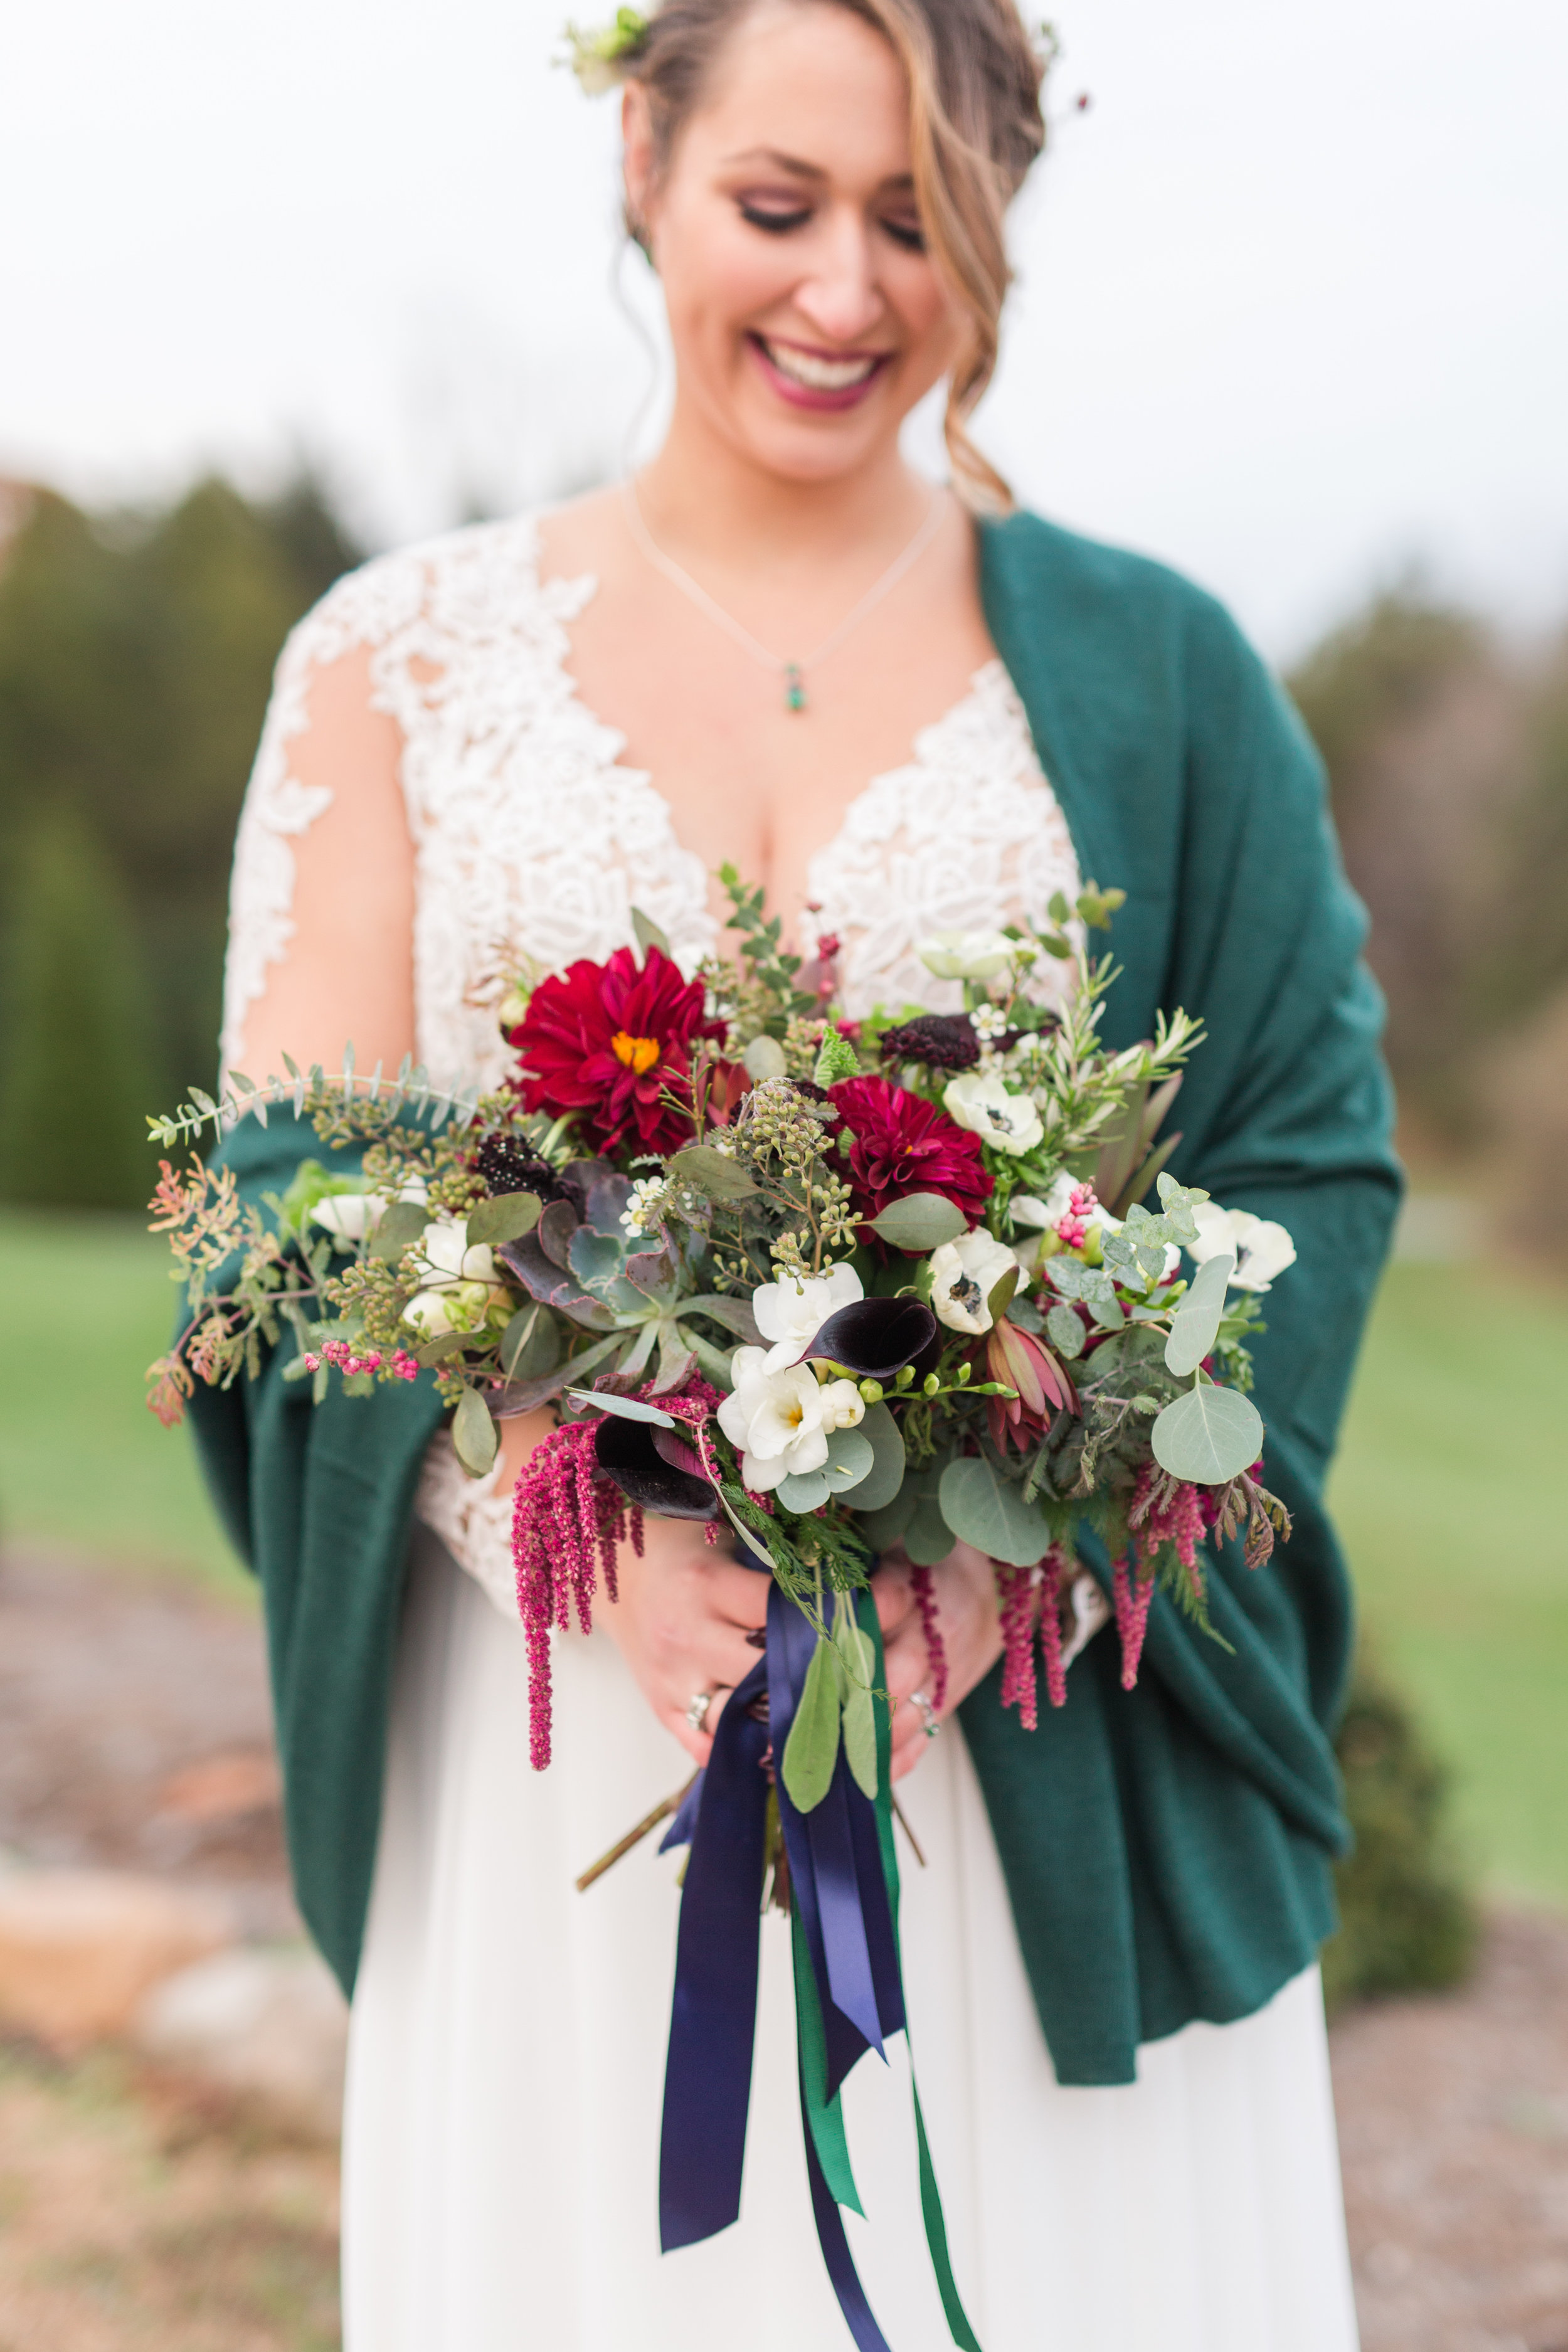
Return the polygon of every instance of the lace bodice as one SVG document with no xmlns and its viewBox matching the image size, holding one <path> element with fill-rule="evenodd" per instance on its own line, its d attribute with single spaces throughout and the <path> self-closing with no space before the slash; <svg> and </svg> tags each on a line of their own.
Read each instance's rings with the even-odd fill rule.
<svg viewBox="0 0 1568 2352">
<path fill-rule="evenodd" d="M 567 667 L 569 625 L 595 594 L 594 579 L 540 579 L 537 524 L 531 517 L 465 529 L 424 545 L 375 559 L 338 583 L 292 634 L 284 650 L 237 840 L 222 1044 L 226 1064 L 242 1059 L 245 1016 L 293 938 L 294 843 L 331 802 L 329 787 L 304 784 L 291 772 L 291 748 L 307 726 L 313 672 L 357 648 L 368 651 L 374 705 L 395 719 L 403 738 L 401 779 L 416 856 L 415 986 L 417 1054 L 439 1081 L 496 1083 L 505 1061 L 494 1012 L 505 974 L 524 962 L 550 971 L 580 957 L 601 958 L 631 940 L 634 902 L 659 923 L 687 969 L 717 944 L 701 861 L 680 845 L 669 806 L 647 773 L 621 763 L 626 740 L 584 706 Z M 847 1011 L 916 998 L 940 1011 L 957 1008 L 959 984 L 933 981 L 914 952 L 932 929 L 985 929 L 1024 916 L 1043 921 L 1054 892 L 1077 895 L 1078 866 L 1064 816 L 1037 763 L 1024 711 L 1002 663 L 991 661 L 953 709 L 918 734 L 908 764 L 870 780 L 807 869 L 818 934 L 838 936 Z M 440 1439 L 428 1464 L 419 1510 L 503 1606 L 511 1608 L 504 1507 L 464 1475 Z"/>
</svg>

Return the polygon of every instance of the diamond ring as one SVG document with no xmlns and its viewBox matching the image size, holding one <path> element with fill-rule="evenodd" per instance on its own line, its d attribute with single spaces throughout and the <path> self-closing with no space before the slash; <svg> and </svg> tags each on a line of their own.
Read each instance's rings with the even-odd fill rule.
<svg viewBox="0 0 1568 2352">
<path fill-rule="evenodd" d="M 936 1738 L 942 1727 L 931 1701 L 923 1691 L 916 1691 L 910 1695 L 910 1702 L 920 1714 L 925 1734 L 928 1738 Z"/>
<path fill-rule="evenodd" d="M 689 1726 L 694 1732 L 700 1733 L 712 1703 L 713 1694 L 710 1692 L 700 1692 L 691 1697 L 685 1712 L 685 1718 Z"/>
</svg>

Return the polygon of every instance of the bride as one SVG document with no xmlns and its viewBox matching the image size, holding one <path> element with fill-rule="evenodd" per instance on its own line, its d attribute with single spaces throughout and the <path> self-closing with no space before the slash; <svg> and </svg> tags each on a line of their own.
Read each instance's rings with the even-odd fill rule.
<svg viewBox="0 0 1568 2352">
<path fill-rule="evenodd" d="M 224 1048 L 230 1066 L 419 1057 L 445 1081 L 499 1078 L 500 974 L 609 954 L 646 909 L 688 966 L 721 942 L 719 865 L 758 881 L 798 944 L 836 935 L 850 1013 L 934 990 L 914 950 L 926 933 L 1035 918 L 1092 875 L 1126 889 L 1110 1026 L 1123 1043 L 1184 1000 L 1210 1028 L 1183 1097 L 1181 1176 L 1289 1224 L 1300 1250 L 1258 1360 L 1272 1477 L 1297 1514 L 1295 1542 L 1261 1575 L 1215 1563 L 1224 1653 L 1157 1601 L 1140 1687 L 1121 1692 L 1097 1584 L 1086 1578 L 1068 1707 L 1028 1734 L 996 1705 L 997 1623 L 988 1563 L 961 1548 L 935 1575 L 950 1681 L 941 1718 L 906 1562 L 879 1569 L 900 1801 L 925 1864 L 905 1849 L 902 1927 L 911 2036 L 961 2290 L 986 2352 L 1348 2352 L 1355 2341 L 1316 1960 L 1343 1833 L 1329 1738 L 1349 1637 L 1344 1574 L 1317 1497 L 1396 1189 L 1358 912 L 1340 877 L 1311 754 L 1281 698 L 1216 607 L 1168 572 L 1018 514 L 965 428 L 993 369 L 1005 283 L 1004 211 L 1041 145 L 1040 64 L 1008 0 L 669 0 L 596 44 L 596 71 L 624 85 L 626 217 L 667 301 L 677 389 L 665 446 L 634 482 L 373 562 L 333 591 L 287 647 L 238 839 Z M 348 2352 L 680 2352 L 716 2335 L 769 2352 L 849 2340 L 816 2251 L 795 2095 L 787 1929 L 769 1919 L 742 2221 L 717 2239 L 664 2258 L 657 2248 L 658 2117 L 679 1898 L 675 1860 L 644 1844 L 582 1895 L 574 1877 L 707 1755 L 724 1697 L 753 1664 L 764 1580 L 663 1522 L 587 1637 L 557 1644 L 557 1761 L 529 1770 L 524 1644 L 510 1591 L 509 1490 L 550 1415 L 509 1423 L 498 1469 L 476 1486 L 456 1465 L 426 1384 L 313 1412 L 272 1375 L 195 1406 L 215 1486 L 264 1585 L 300 1906 L 354 1999 L 345 2126 L 345 2318 Z M 847 2126 L 868 2213 L 847 2226 L 868 2298 L 895 2352 L 949 2341 L 923 2244 L 903 2051 L 851 2076 Z M 900 458 L 901 420 L 944 378 L 952 485 L 933 488 Z M 276 1184 L 303 1147 L 279 1118 L 241 1122 L 226 1155 L 248 1192 Z"/>
</svg>

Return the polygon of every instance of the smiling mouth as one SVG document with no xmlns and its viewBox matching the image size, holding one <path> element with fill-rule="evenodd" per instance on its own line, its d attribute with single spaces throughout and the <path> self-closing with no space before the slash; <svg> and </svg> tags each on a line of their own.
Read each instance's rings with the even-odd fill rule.
<svg viewBox="0 0 1568 2352">
<path fill-rule="evenodd" d="M 836 358 L 753 333 L 752 340 L 774 372 L 786 382 L 810 394 L 849 394 L 868 383 L 874 376 L 889 363 L 891 353 L 862 353 Z"/>
</svg>

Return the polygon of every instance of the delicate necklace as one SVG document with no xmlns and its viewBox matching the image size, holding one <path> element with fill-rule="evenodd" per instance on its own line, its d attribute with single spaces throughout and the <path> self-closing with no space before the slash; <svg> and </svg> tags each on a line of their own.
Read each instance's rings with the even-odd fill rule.
<svg viewBox="0 0 1568 2352">
<path fill-rule="evenodd" d="M 623 496 L 631 530 L 647 559 L 761 665 L 783 676 L 785 709 L 797 713 L 807 709 L 805 673 L 826 660 L 916 563 L 934 535 L 945 511 L 942 492 L 934 493 L 931 509 L 913 538 L 837 628 L 809 654 L 798 660 L 783 659 L 768 649 L 657 544 L 643 517 L 633 480 L 629 478 L 623 483 Z"/>
</svg>

